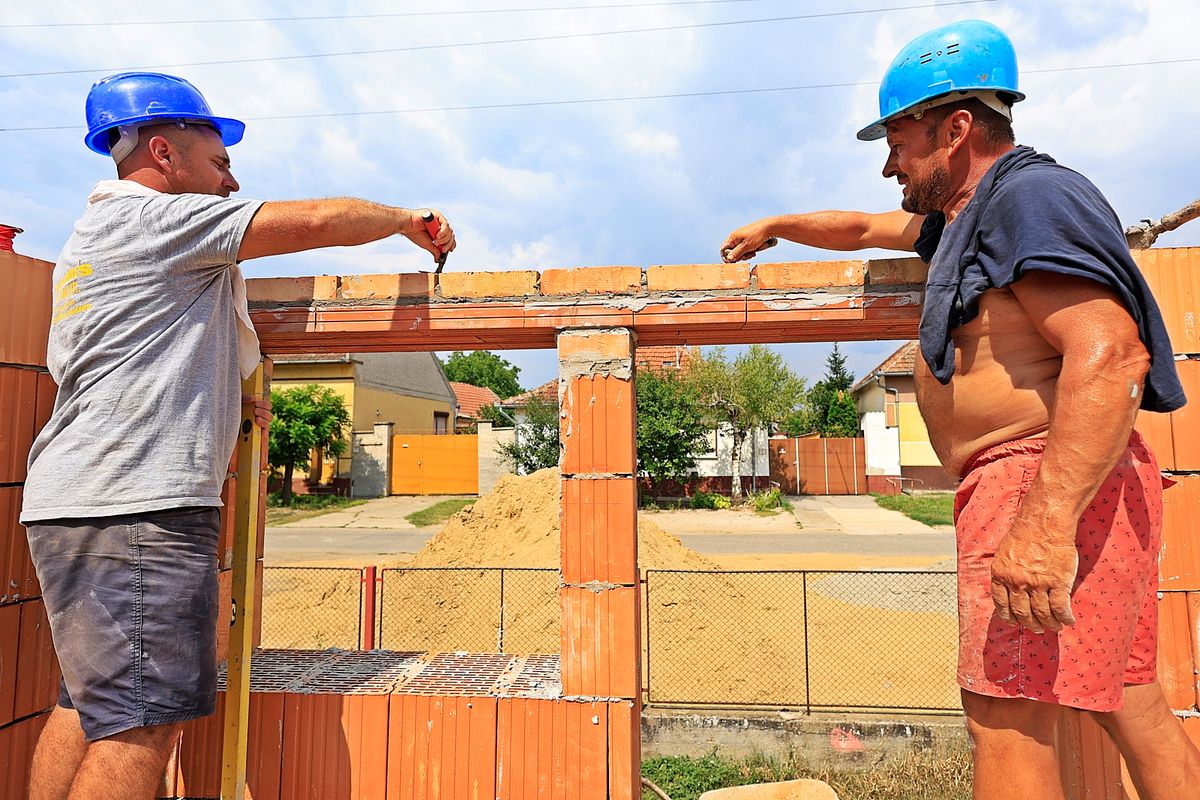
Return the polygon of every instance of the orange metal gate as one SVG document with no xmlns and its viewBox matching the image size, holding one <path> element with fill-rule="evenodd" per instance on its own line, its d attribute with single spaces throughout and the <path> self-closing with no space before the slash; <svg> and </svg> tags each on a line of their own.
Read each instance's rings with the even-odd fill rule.
<svg viewBox="0 0 1200 800">
<path fill-rule="evenodd" d="M 393 437 L 391 466 L 390 495 L 478 494 L 478 435 L 454 435 L 397 435 Z"/>
<path fill-rule="evenodd" d="M 770 452 L 771 480 L 779 485 L 785 493 L 837 495 L 864 494 L 868 492 L 865 470 L 865 440 L 861 438 L 774 438 L 769 440 Z"/>
</svg>

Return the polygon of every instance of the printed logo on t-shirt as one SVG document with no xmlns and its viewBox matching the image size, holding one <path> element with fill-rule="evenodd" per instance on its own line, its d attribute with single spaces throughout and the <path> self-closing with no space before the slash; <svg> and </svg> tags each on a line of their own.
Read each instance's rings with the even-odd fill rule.
<svg viewBox="0 0 1200 800">
<path fill-rule="evenodd" d="M 81 283 L 87 283 L 81 280 L 94 274 L 91 263 L 82 263 L 68 271 L 56 284 L 54 288 L 54 302 L 52 324 L 56 324 L 62 320 L 87 311 L 92 308 L 92 304 L 82 302 L 79 293 Z"/>
</svg>

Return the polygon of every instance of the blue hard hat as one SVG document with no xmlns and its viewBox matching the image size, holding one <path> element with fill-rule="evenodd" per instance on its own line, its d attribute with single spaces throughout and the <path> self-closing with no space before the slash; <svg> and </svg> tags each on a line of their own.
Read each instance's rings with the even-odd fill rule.
<svg viewBox="0 0 1200 800">
<path fill-rule="evenodd" d="M 104 78 L 93 85 L 86 100 L 85 112 L 88 128 L 84 142 L 90 150 L 102 155 L 110 155 L 110 131 L 120 126 L 159 121 L 183 120 L 208 124 L 217 130 L 226 146 L 238 143 L 243 137 L 245 124 L 237 120 L 213 115 L 205 99 L 198 89 L 186 80 L 166 74 L 147 72 L 126 72 Z"/>
<path fill-rule="evenodd" d="M 993 24 L 979 20 L 964 20 L 935 29 L 915 38 L 900 51 L 885 73 L 879 92 L 880 119 L 858 132 L 857 138 L 866 142 L 886 136 L 885 124 L 890 120 L 914 112 L 915 107 L 938 99 L 953 100 L 950 95 L 994 92 L 1007 106 L 1024 99 L 1025 95 L 1018 90 L 1018 71 L 1014 47 L 1006 34 Z"/>
</svg>

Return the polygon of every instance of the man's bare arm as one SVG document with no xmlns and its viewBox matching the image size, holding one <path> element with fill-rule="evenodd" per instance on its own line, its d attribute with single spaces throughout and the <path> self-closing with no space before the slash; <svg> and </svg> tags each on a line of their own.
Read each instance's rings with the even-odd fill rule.
<svg viewBox="0 0 1200 800">
<path fill-rule="evenodd" d="M 455 246 L 454 232 L 440 212 L 433 211 L 441 225 L 436 241 L 428 234 L 418 211 L 388 206 L 354 198 L 333 198 L 314 200 L 267 202 L 261 206 L 248 227 L 238 253 L 238 261 L 267 256 L 298 252 L 322 247 L 359 245 L 396 235 L 403 235 L 433 255 L 436 260 L 442 249 L 449 253 Z"/>
<path fill-rule="evenodd" d="M 783 215 L 764 218 L 734 231 L 728 236 L 721 248 L 721 252 L 730 251 L 727 260 L 732 262 L 751 258 L 761 248 L 768 238 L 775 237 L 807 245 L 831 250 L 848 251 L 875 247 L 912 252 L 919 234 L 923 218 L 901 210 L 877 214 L 852 211 L 822 211 L 803 214 Z"/>
<path fill-rule="evenodd" d="M 1052 405 L 1046 444 L 1039 471 L 1020 507 L 1012 530 L 999 544 L 993 564 L 992 594 L 1000 616 L 1040 632 L 1073 623 L 1069 596 L 1077 571 L 1075 539 L 1078 520 L 1125 450 L 1140 403 L 1150 359 L 1132 317 L 1111 289 L 1087 279 L 1034 271 L 1012 285 L 1013 292 L 1040 333 L 1064 357 Z"/>
</svg>

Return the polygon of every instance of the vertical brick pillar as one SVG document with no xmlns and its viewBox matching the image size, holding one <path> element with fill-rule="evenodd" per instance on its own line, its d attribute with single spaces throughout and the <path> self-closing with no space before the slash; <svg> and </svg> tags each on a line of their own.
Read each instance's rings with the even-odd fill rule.
<svg viewBox="0 0 1200 800">
<path fill-rule="evenodd" d="M 640 711 L 641 643 L 635 471 L 635 401 L 633 371 L 634 334 L 626 328 L 563 331 L 558 335 L 561 459 L 561 640 L 563 697 L 602 701 L 608 703 L 609 798 L 640 798 Z"/>
</svg>

